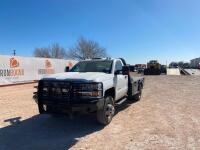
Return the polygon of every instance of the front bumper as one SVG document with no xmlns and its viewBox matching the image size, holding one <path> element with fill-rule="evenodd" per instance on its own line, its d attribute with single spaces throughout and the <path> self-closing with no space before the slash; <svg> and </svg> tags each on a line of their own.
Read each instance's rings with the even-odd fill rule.
<svg viewBox="0 0 200 150">
<path fill-rule="evenodd" d="M 84 96 L 80 96 L 73 93 L 74 89 L 76 85 L 76 84 L 80 84 L 79 82 L 75 82 L 64 80 L 53 80 L 48 79 L 50 80 L 40 80 L 38 85 L 37 98 L 37 102 L 39 107 L 39 111 L 44 105 L 47 106 L 47 112 L 52 112 L 50 111 L 54 110 L 62 112 L 68 110 L 72 111 L 91 110 L 97 110 L 103 108 L 104 104 L 104 100 L 103 96 L 96 97 Z"/>
<path fill-rule="evenodd" d="M 103 108 L 104 104 L 104 99 L 102 98 L 100 99 L 87 99 L 87 102 L 86 99 L 82 100 L 82 99 L 77 100 L 73 99 L 68 102 L 58 102 L 55 100 L 38 100 L 38 105 L 46 105 L 48 109 L 47 110 L 46 112 L 48 113 L 52 113 L 54 112 L 58 113 L 62 113 L 74 111 L 83 111 L 90 112 L 98 110 Z"/>
</svg>

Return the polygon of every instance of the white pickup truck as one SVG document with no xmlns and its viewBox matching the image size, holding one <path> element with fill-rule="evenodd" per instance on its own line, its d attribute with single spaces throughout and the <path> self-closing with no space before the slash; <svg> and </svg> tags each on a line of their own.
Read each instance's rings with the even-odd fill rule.
<svg viewBox="0 0 200 150">
<path fill-rule="evenodd" d="M 144 83 L 144 77 L 131 77 L 129 73 L 129 68 L 124 60 L 125 59 L 113 59 L 109 58 L 101 59 L 94 59 L 86 60 L 78 62 L 72 69 L 67 72 L 63 73 L 54 74 L 48 77 L 41 79 L 38 84 L 37 97 L 38 108 L 40 113 L 47 113 L 51 114 L 56 113 L 64 113 L 78 111 L 96 112 L 98 121 L 103 124 L 106 125 L 110 123 L 115 113 L 115 105 L 119 104 L 127 99 L 134 100 L 139 100 L 141 96 L 142 90 Z"/>
</svg>

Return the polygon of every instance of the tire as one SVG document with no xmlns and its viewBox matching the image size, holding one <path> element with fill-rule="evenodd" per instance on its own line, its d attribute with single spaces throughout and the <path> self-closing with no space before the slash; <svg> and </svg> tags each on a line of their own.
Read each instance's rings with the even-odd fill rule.
<svg viewBox="0 0 200 150">
<path fill-rule="evenodd" d="M 135 101 L 139 101 L 141 98 L 141 96 L 142 92 L 140 90 L 140 92 L 135 95 L 134 94 L 134 99 Z"/>
<path fill-rule="evenodd" d="M 135 96 L 134 94 L 133 98 L 135 101 L 139 101 L 141 98 L 143 85 L 142 83 L 140 84 L 139 85 L 138 89 L 139 91 Z"/>
<path fill-rule="evenodd" d="M 104 125 L 108 125 L 112 120 L 113 117 L 115 113 L 114 103 L 113 101 L 113 97 L 109 96 L 108 95 L 105 99 L 105 103 L 103 108 L 97 111 L 97 118 L 98 122 Z"/>
</svg>

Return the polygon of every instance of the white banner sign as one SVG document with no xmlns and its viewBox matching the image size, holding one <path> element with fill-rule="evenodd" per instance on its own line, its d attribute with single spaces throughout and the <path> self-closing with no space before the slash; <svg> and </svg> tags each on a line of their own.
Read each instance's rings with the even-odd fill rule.
<svg viewBox="0 0 200 150">
<path fill-rule="evenodd" d="M 51 74 L 64 72 L 66 67 L 68 66 L 70 68 L 77 62 L 73 60 L 54 59 L 46 58 L 25 57 L 14 56 L 10 56 L 0 55 L 0 85 L 10 84 L 22 82 L 26 82 L 40 79 Z"/>
</svg>

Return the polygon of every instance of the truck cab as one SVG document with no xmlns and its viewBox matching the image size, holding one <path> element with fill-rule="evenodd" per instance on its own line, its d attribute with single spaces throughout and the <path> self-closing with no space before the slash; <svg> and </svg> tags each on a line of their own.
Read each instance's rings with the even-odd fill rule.
<svg viewBox="0 0 200 150">
<path fill-rule="evenodd" d="M 40 113 L 61 113 L 78 111 L 97 112 L 97 120 L 101 123 L 106 125 L 110 123 L 115 112 L 115 107 L 116 103 L 129 97 L 135 96 L 136 99 L 141 95 L 141 91 L 143 86 L 144 80 L 143 78 L 131 79 L 128 68 L 124 59 L 98 58 L 79 61 L 74 67 L 67 72 L 63 73 L 55 74 L 45 78 L 41 79 L 38 84 L 38 89 L 37 93 L 38 97 L 38 107 Z"/>
</svg>

